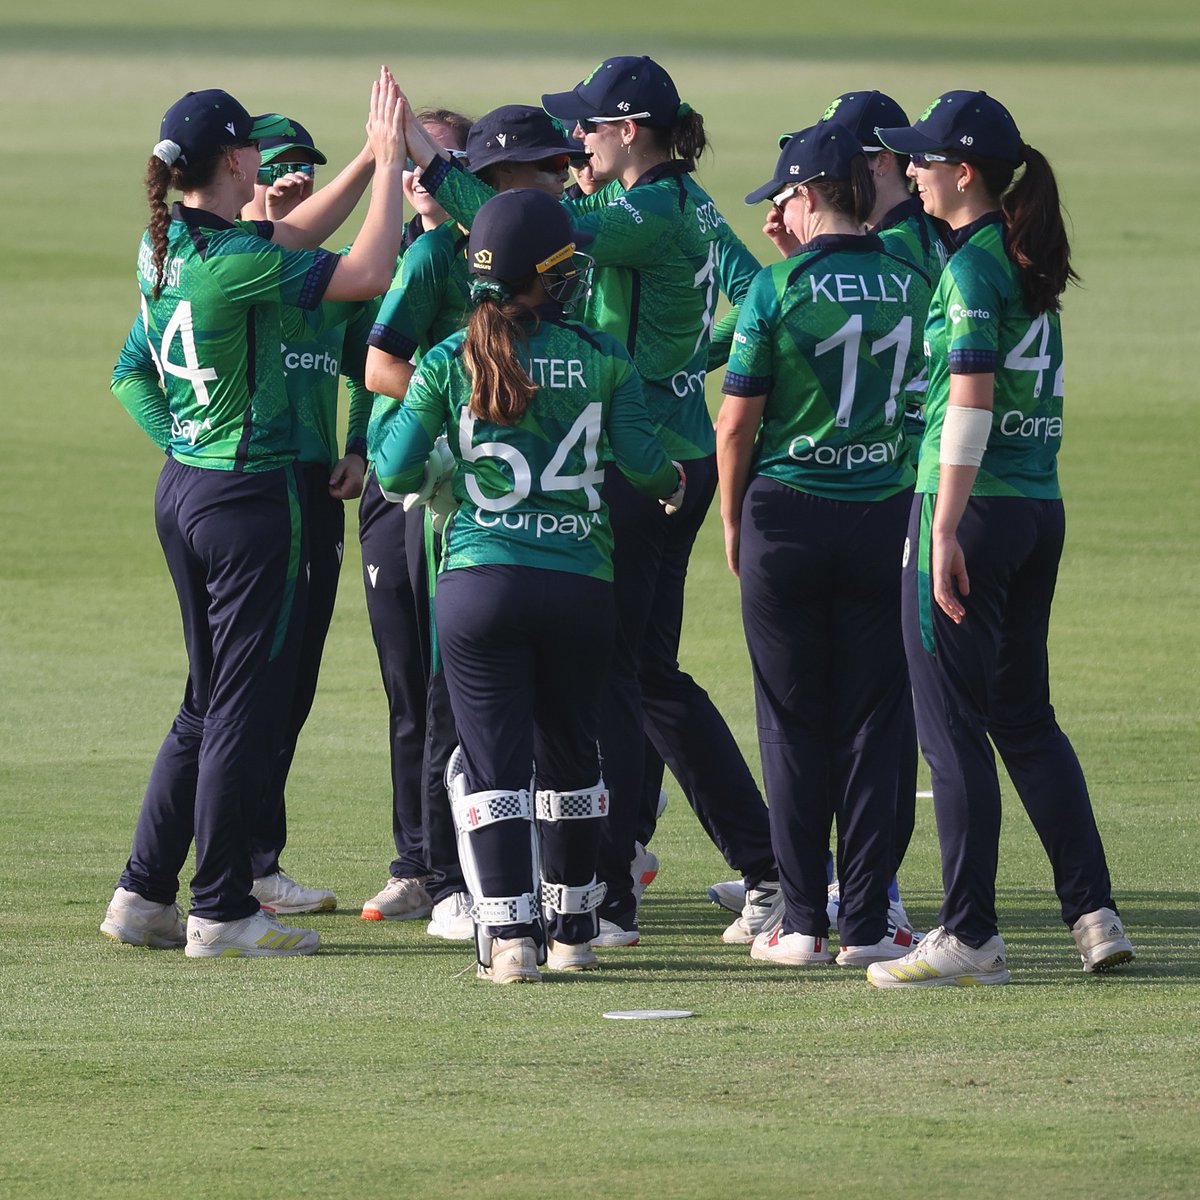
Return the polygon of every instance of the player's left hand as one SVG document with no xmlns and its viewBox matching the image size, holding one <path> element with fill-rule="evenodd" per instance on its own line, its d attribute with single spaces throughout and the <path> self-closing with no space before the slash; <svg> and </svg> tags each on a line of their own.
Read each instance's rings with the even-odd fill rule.
<svg viewBox="0 0 1200 1200">
<path fill-rule="evenodd" d="M 966 611 L 958 597 L 969 595 L 970 587 L 964 554 L 956 536 L 934 536 L 931 542 L 930 574 L 936 603 L 956 625 L 961 623 Z"/>
<path fill-rule="evenodd" d="M 359 454 L 348 454 L 340 459 L 333 467 L 329 481 L 329 493 L 332 498 L 342 500 L 350 500 L 358 498 L 362 493 L 365 475 L 366 463 Z"/>
<path fill-rule="evenodd" d="M 740 571 L 740 523 L 725 523 L 724 528 L 724 536 L 727 564 L 732 573 L 738 578 Z"/>
<path fill-rule="evenodd" d="M 312 194 L 314 182 L 313 176 L 300 172 L 293 172 L 281 177 L 266 191 L 264 199 L 268 220 L 283 220 L 291 211 Z"/>
<path fill-rule="evenodd" d="M 678 512 L 683 503 L 687 479 L 685 469 L 679 461 L 671 460 L 678 473 L 678 485 L 676 489 L 670 496 L 660 500 L 668 515 L 673 515 Z"/>
</svg>

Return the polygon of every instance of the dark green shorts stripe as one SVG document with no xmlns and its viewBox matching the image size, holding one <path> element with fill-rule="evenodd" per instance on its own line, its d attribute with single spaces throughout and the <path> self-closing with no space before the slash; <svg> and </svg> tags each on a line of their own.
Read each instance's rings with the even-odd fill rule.
<svg viewBox="0 0 1200 1200">
<path fill-rule="evenodd" d="M 917 587 L 919 624 L 923 647 L 927 653 L 936 657 L 936 647 L 933 623 L 933 597 L 930 571 L 932 518 L 937 493 L 923 493 L 922 498 L 917 551 L 916 581 Z"/>
</svg>

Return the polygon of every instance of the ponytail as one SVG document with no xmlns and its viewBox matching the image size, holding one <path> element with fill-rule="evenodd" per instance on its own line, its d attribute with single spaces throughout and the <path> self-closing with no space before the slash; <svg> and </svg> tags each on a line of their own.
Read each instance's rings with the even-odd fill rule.
<svg viewBox="0 0 1200 1200">
<path fill-rule="evenodd" d="M 154 281 L 151 298 L 157 302 L 160 296 L 168 246 L 168 232 L 171 218 L 166 203 L 166 196 L 169 190 L 184 192 L 197 190 L 208 186 L 214 178 L 221 163 L 229 161 L 230 152 L 250 143 L 240 143 L 224 147 L 216 154 L 193 165 L 187 166 L 177 162 L 170 165 L 155 153 L 148 160 L 145 176 L 145 183 L 150 212 L 150 219 L 147 229 L 150 238 Z"/>
<path fill-rule="evenodd" d="M 1050 164 L 1042 154 L 1028 145 L 1022 145 L 1026 165 L 1021 176 L 1003 196 L 1002 203 L 1008 253 L 1017 265 L 1026 302 L 1035 315 L 1060 308 L 1059 299 L 1070 281 L 1078 282 L 1079 277 L 1070 264 L 1070 247 L 1063 219 L 1057 183 Z"/>
<path fill-rule="evenodd" d="M 708 144 L 702 115 L 695 111 L 687 103 L 681 103 L 674 121 L 668 128 L 641 126 L 652 130 L 657 147 L 672 158 L 683 162 L 689 171 L 694 169 L 696 161 L 706 151 Z"/>
<path fill-rule="evenodd" d="M 876 191 L 873 178 L 865 155 L 860 154 L 853 157 L 850 164 L 850 178 L 846 180 L 810 183 L 806 185 L 820 196 L 828 207 L 840 214 L 852 217 L 858 225 L 867 226 L 876 201 Z"/>
<path fill-rule="evenodd" d="M 468 320 L 463 352 L 464 362 L 471 380 L 470 411 L 478 418 L 497 425 L 512 426 L 521 420 L 537 388 L 517 360 L 517 346 L 527 342 L 527 332 L 522 320 L 530 315 L 531 309 L 513 302 L 511 295 L 492 281 L 477 281 L 472 288 L 473 309 Z M 520 293 L 528 288 L 516 288 Z"/>
<path fill-rule="evenodd" d="M 148 161 L 145 176 L 145 183 L 150 212 L 148 231 L 152 251 L 153 279 L 152 300 L 159 300 L 168 244 L 167 233 L 170 221 L 170 215 L 165 200 L 173 172 L 171 167 L 153 154 Z"/>
</svg>

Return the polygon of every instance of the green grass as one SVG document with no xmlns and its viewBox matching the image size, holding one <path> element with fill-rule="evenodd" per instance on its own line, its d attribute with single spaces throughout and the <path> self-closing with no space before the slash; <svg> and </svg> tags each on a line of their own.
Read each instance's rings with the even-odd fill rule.
<svg viewBox="0 0 1200 1200">
<path fill-rule="evenodd" d="M 516 8 L 461 3 L 451 12 L 381 3 L 210 4 L 211 25 L 171 8 L 73 2 L 0 15 L 0 314 L 3 318 L 0 520 L 0 731 L 0 1196 L 312 1196 L 920 1196 L 1192 1197 L 1200 1167 L 1200 896 L 1196 883 L 1198 492 L 1192 424 L 1197 319 L 1193 114 L 1200 27 L 1186 0 L 1058 6 L 1019 0 L 1004 6 L 863 5 L 844 11 L 660 1 L 641 14 L 532 0 Z M 1059 170 L 1085 287 L 1069 297 L 1067 437 L 1062 463 L 1070 526 L 1052 639 L 1057 709 L 1085 764 L 1119 896 L 1141 956 L 1119 979 L 1086 979 L 1056 915 L 1045 856 L 1008 790 L 999 901 L 1015 979 L 1008 989 L 878 993 L 851 973 L 769 970 L 717 940 L 723 916 L 702 899 L 705 884 L 729 874 L 677 794 L 655 842 L 665 865 L 645 904 L 643 945 L 606 954 L 603 974 L 504 991 L 475 983 L 466 949 L 432 942 L 417 928 L 363 924 L 354 907 L 382 885 L 390 852 L 384 706 L 351 543 L 321 691 L 292 776 L 290 869 L 337 889 L 345 911 L 313 919 L 325 941 L 313 961 L 208 962 L 108 945 L 96 928 L 124 857 L 149 764 L 176 705 L 185 672 L 175 602 L 153 533 L 150 502 L 159 459 L 107 393 L 109 371 L 134 310 L 133 254 L 145 210 L 138 179 L 162 110 L 186 88 L 225 85 L 255 110 L 295 110 L 335 159 L 356 149 L 371 72 L 386 59 L 418 102 L 449 102 L 472 112 L 570 85 L 604 55 L 631 50 L 659 55 L 711 128 L 717 153 L 701 178 L 760 257 L 767 248 L 740 197 L 771 169 L 775 133 L 809 123 L 838 91 L 865 85 L 892 91 L 913 113 L 942 89 L 980 85 L 1002 98 Z M 711 527 L 693 563 L 684 654 L 756 764 L 749 678 L 732 580 Z M 924 801 L 903 881 L 911 913 L 927 925 L 937 913 L 938 869 L 932 814 Z M 694 1008 L 693 1021 L 631 1024 L 603 1021 L 609 1008 Z"/>
</svg>

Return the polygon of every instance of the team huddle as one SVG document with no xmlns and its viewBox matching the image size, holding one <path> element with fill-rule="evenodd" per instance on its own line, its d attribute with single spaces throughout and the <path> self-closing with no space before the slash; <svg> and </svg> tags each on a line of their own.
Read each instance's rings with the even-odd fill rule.
<svg viewBox="0 0 1200 1200">
<path fill-rule="evenodd" d="M 254 116 L 222 90 L 189 93 L 168 110 L 146 171 L 151 219 L 137 258 L 141 306 L 113 374 L 113 393 L 167 456 L 155 495 L 156 525 L 179 600 L 190 667 L 183 702 L 152 769 L 128 861 L 100 930 L 113 940 L 205 957 L 313 954 L 320 937 L 277 916 L 334 909 L 335 895 L 284 873 L 287 774 L 313 700 L 341 568 L 345 500 L 358 499 L 365 599 L 389 707 L 395 856 L 364 920 L 424 920 L 431 936 L 475 943 L 478 977 L 500 984 L 599 967 L 598 950 L 635 945 L 667 768 L 736 878 L 708 892 L 736 915 L 721 937 L 771 965 L 861 967 L 876 987 L 999 984 L 1010 979 L 994 901 L 1001 811 L 995 747 L 1050 858 L 1063 919 L 1089 973 L 1132 960 L 1081 768 L 1050 706 L 1046 637 L 1065 525 L 1055 463 L 1064 425 L 1060 297 L 1073 276 L 1053 173 L 1001 104 L 981 91 L 942 94 L 911 124 L 899 103 L 877 91 L 850 92 L 762 155 L 775 169 L 745 202 L 763 204 L 773 263 L 763 268 L 695 178 L 705 123 L 651 58 L 609 58 L 572 89 L 470 118 L 448 109 L 414 110 L 386 67 L 373 87 L 365 148 L 327 185 L 314 187 L 326 159 L 299 120 Z M 720 712 L 678 660 L 688 560 L 717 489 L 727 562 L 738 579 L 755 692 L 763 791 Z M 918 745 L 931 770 L 945 893 L 936 930 L 913 930 L 896 881 L 914 827 Z M 324 249 L 370 184 L 370 208 L 351 245 L 337 254 Z M 186 925 L 175 900 L 191 843 L 197 855 Z M 705 377 L 725 368 L 716 426 L 705 403 Z M 338 445 L 339 378 L 350 394 L 346 439 Z"/>
</svg>

